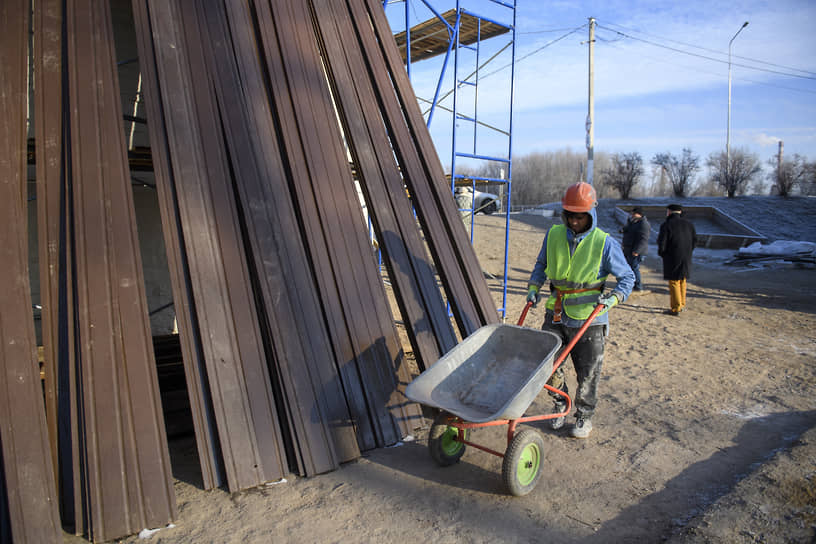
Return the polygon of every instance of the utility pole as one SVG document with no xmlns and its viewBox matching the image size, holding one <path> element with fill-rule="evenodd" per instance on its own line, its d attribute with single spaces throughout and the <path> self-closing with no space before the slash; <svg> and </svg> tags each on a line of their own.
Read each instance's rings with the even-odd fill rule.
<svg viewBox="0 0 816 544">
<path fill-rule="evenodd" d="M 593 185 L 594 161 L 594 49 L 595 18 L 591 17 L 589 19 L 588 66 L 588 113 L 586 121 L 586 127 L 587 135 L 586 139 L 587 153 L 587 183 Z"/>
<path fill-rule="evenodd" d="M 734 35 L 729 42 L 728 57 L 728 101 L 727 124 L 726 156 L 726 176 L 728 176 L 730 172 L 730 143 L 731 121 L 731 57 L 732 43 L 739 34 L 750 22 L 745 21 L 738 31 Z"/>
</svg>

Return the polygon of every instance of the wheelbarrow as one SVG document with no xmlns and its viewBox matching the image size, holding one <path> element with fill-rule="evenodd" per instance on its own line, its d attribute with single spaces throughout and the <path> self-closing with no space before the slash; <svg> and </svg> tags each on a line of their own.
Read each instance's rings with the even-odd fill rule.
<svg viewBox="0 0 816 544">
<path fill-rule="evenodd" d="M 519 424 L 564 417 L 570 412 L 572 401 L 568 394 L 546 383 L 553 373 L 563 362 L 595 318 L 606 306 L 598 305 L 566 347 L 555 357 L 561 347 L 561 339 L 552 332 L 521 327 L 532 303 L 527 303 L 516 325 L 496 324 L 483 326 L 466 338 L 408 385 L 404 393 L 410 400 L 442 410 L 434 419 L 429 433 L 428 446 L 432 458 L 439 466 L 450 466 L 460 461 L 467 445 L 502 458 L 502 481 L 509 493 L 516 496 L 526 495 L 534 489 L 541 476 L 544 442 L 540 433 L 533 429 L 516 430 Z M 472 442 L 467 438 L 471 429 L 507 425 L 507 449 L 502 453 Z M 543 388 L 566 399 L 565 412 L 530 416 L 524 414 Z"/>
</svg>

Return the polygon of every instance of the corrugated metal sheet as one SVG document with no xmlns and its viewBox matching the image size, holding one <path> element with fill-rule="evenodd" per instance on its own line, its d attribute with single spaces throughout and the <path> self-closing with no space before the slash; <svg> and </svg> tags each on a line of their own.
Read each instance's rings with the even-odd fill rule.
<svg viewBox="0 0 816 544">
<path fill-rule="evenodd" d="M 272 91 L 273 104 L 281 125 L 282 142 L 292 173 L 293 196 L 304 224 L 305 242 L 309 249 L 328 320 L 339 353 L 338 362 L 346 380 L 358 376 L 363 385 L 363 396 L 348 395 L 358 430 L 358 439 L 363 449 L 394 443 L 405 434 L 390 412 L 392 405 L 390 397 L 396 386 L 396 372 L 401 366 L 403 356 L 365 229 L 339 129 L 327 86 L 322 63 L 316 46 L 307 3 L 280 1 L 258 6 L 258 19 Z"/>
<path fill-rule="evenodd" d="M 381 4 L 375 0 L 348 0 L 347 4 L 368 63 L 368 72 L 374 83 L 383 117 L 390 134 L 392 146 L 399 161 L 406 185 L 412 197 L 420 222 L 461 334 L 466 336 L 485 324 L 499 322 L 498 314 L 454 201 L 417 102 L 394 41 Z"/>
<path fill-rule="evenodd" d="M 313 10 L 320 34 L 323 54 L 349 147 L 357 165 L 360 184 L 364 191 L 382 253 L 420 369 L 427 367 L 456 344 L 456 338 L 433 271 L 433 264 L 429 257 L 417 226 L 411 201 L 406 193 L 399 166 L 394 157 L 372 84 L 368 77 L 359 77 L 366 74 L 365 58 L 354 33 L 348 10 L 342 3 L 325 0 L 313 0 Z"/>
<path fill-rule="evenodd" d="M 157 190 L 162 216 L 162 229 L 164 236 L 182 354 L 203 484 L 206 489 L 211 489 L 224 483 L 223 460 L 217 433 L 212 417 L 213 407 L 207 383 L 206 366 L 195 315 L 189 262 L 184 247 L 185 243 L 172 176 L 167 137 L 152 136 L 152 166 L 157 183 Z M 161 102 L 158 98 L 158 77 L 148 4 L 144 1 L 134 1 L 133 5 L 141 72 L 146 89 L 154 89 L 148 93 L 145 102 L 148 116 L 152 119 L 149 129 L 162 135 L 165 121 Z"/>
<path fill-rule="evenodd" d="M 62 21 L 60 0 L 43 0 L 39 9 L 35 10 L 33 25 L 35 34 L 33 63 L 37 81 L 42 82 L 34 88 L 34 109 L 38 114 L 35 119 L 35 139 L 40 143 L 36 149 L 37 209 L 39 246 L 40 298 L 44 355 L 46 413 L 55 475 L 58 474 L 57 393 L 57 366 L 59 346 L 58 326 L 59 322 L 58 307 L 60 267 L 60 219 L 63 215 L 64 202 L 61 198 L 62 148 L 62 58 L 61 27 Z"/>
<path fill-rule="evenodd" d="M 359 455 L 353 424 L 334 362 L 334 356 L 310 267 L 308 255 L 301 239 L 299 221 L 291 200 L 287 197 L 289 183 L 284 159 L 280 154 L 263 71 L 252 32 L 252 16 L 245 4 L 229 3 L 225 12 L 206 2 L 201 11 L 205 14 L 210 35 L 212 72 L 231 161 L 237 194 L 245 224 L 247 242 L 250 247 L 260 295 L 263 302 L 266 332 L 274 348 L 275 389 L 286 399 L 287 417 L 297 448 L 297 460 L 302 472 L 308 474 L 325 471 L 338 461 L 347 461 Z"/>
<path fill-rule="evenodd" d="M 175 517 L 175 501 L 151 341 L 124 138 L 108 1 L 102 0 L 74 0 L 66 5 L 67 78 L 69 99 L 66 142 L 71 160 L 71 170 L 66 172 L 72 228 L 76 366 L 80 462 L 89 535 L 95 540 L 107 540 L 136 532 L 142 528 L 166 525 Z"/>
<path fill-rule="evenodd" d="M 26 143 L 27 66 L 29 5 L 27 0 L 8 0 L 0 4 L 0 173 L 0 280 L 4 288 L 0 291 L 0 459 L 4 463 L 0 477 L 0 542 L 32 543 L 59 542 L 61 537 L 53 472 L 39 377 L 28 271 Z"/>
<path fill-rule="evenodd" d="M 180 226 L 181 254 L 173 259 L 187 262 L 191 315 L 186 318 L 190 323 L 191 343 L 201 352 L 206 374 L 195 368 L 201 384 L 187 382 L 190 395 L 200 394 L 202 406 L 211 401 L 212 414 L 195 420 L 198 435 L 203 426 L 215 425 L 228 487 L 232 491 L 255 486 L 265 481 L 281 478 L 285 468 L 274 398 L 271 393 L 267 364 L 257 318 L 256 303 L 252 289 L 220 124 L 205 61 L 200 30 L 190 2 L 136 2 L 147 17 L 138 19 L 143 73 L 155 71 L 155 76 L 145 77 L 152 144 L 166 152 L 169 161 L 168 176 L 158 180 L 163 224 L 169 227 Z M 147 39 L 152 40 L 152 57 L 144 48 Z"/>
<path fill-rule="evenodd" d="M 457 342 L 444 302 L 449 302 L 461 336 L 498 317 L 406 77 L 380 5 L 374 1 L 278 0 L 267 2 L 184 0 L 135 0 L 134 9 L 156 179 L 186 376 L 204 485 L 239 490 L 284 476 L 289 469 L 308 476 L 332 469 L 366 449 L 397 443 L 420 422 L 420 410 L 401 394 L 410 374 L 362 215 L 345 145 L 349 146 L 359 180 L 367 199 L 400 310 L 421 369 Z M 35 71 L 44 85 L 36 91 L 38 204 L 44 308 L 47 412 L 60 470 L 60 501 L 65 524 L 100 541 L 169 522 L 176 514 L 146 308 L 114 66 L 108 4 L 103 0 L 46 0 L 35 5 Z M 47 435 L 44 418 L 37 427 Z"/>
<path fill-rule="evenodd" d="M 45 320 L 46 398 L 50 414 L 56 418 L 55 450 L 59 453 L 61 507 L 66 527 L 100 541 L 126 535 L 148 526 L 166 525 L 175 515 L 175 503 L 150 334 L 122 127 L 109 7 L 105 1 L 79 0 L 61 4 L 55 1 L 35 4 L 35 68 L 38 84 L 36 97 L 38 152 L 38 208 L 43 264 L 43 296 Z"/>
</svg>

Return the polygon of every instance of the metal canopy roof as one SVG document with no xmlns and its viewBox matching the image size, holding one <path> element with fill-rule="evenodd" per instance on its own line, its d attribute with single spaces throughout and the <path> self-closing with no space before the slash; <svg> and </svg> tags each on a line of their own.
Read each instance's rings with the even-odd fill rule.
<svg viewBox="0 0 816 544">
<path fill-rule="evenodd" d="M 427 59 L 446 52 L 449 46 L 450 38 L 447 25 L 437 16 L 411 27 L 411 62 Z M 484 19 L 480 19 L 462 9 L 460 21 L 460 44 L 467 45 L 509 32 L 510 28 Z M 394 35 L 395 39 L 404 63 L 406 60 L 406 31 Z M 457 15 L 456 9 L 451 9 L 441 15 L 450 26 L 455 26 Z"/>
</svg>

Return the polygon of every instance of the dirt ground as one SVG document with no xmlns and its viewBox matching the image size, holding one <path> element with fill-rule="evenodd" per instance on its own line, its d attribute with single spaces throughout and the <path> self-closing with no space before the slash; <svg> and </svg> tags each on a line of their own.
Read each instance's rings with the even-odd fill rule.
<svg viewBox="0 0 816 544">
<path fill-rule="evenodd" d="M 816 543 L 816 288 L 816 271 L 782 266 L 763 270 L 724 266 L 721 262 L 734 252 L 703 251 L 696 255 L 689 286 L 687 310 L 678 316 L 665 315 L 669 295 L 653 249 L 643 268 L 646 291 L 613 309 L 599 402 L 589 439 L 571 439 L 566 429 L 551 431 L 542 423 L 532 424 L 544 437 L 546 453 L 541 483 L 526 497 L 510 497 L 501 486 L 501 459 L 470 447 L 458 465 L 437 467 L 427 453 L 427 426 L 399 446 L 373 451 L 333 472 L 312 478 L 299 478 L 232 495 L 223 490 L 201 491 L 191 437 L 171 442 L 179 516 L 174 526 L 160 530 L 145 541 L 131 536 L 123 542 L 187 543 L 344 542 L 529 542 Z M 515 322 L 524 304 L 526 282 L 548 222 L 535 216 L 511 216 L 507 322 Z M 475 245 L 485 272 L 500 276 L 503 265 L 503 218 L 479 216 Z M 502 452 L 506 446 L 506 427 L 476 430 L 471 439 Z M 552 403 L 543 391 L 527 413 L 548 413 Z M 540 326 L 544 309 L 534 309 L 524 325 Z M 490 280 L 498 302 L 502 301 L 497 282 Z M 574 374 L 569 366 L 570 385 L 574 391 Z"/>
</svg>

